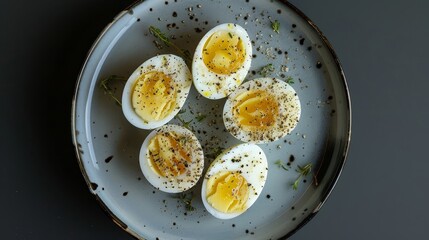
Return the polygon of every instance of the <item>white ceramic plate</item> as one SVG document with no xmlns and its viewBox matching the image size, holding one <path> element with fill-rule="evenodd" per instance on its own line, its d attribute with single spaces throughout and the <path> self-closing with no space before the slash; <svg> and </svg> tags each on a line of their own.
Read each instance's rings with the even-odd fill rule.
<svg viewBox="0 0 429 240">
<path fill-rule="evenodd" d="M 135 237 L 149 239 L 275 239 L 288 237 L 313 217 L 324 203 L 339 177 L 344 164 L 350 139 L 351 121 L 350 99 L 344 75 L 338 60 L 331 46 L 314 24 L 297 9 L 285 1 L 270 1 L 242 0 L 238 1 L 148 0 L 139 2 L 122 12 L 108 25 L 95 42 L 89 54 L 78 80 L 72 110 L 73 134 L 79 165 L 92 193 L 117 224 Z M 120 108 L 99 86 L 101 80 L 111 75 L 120 75 L 127 78 L 141 63 L 155 55 L 165 53 L 180 54 L 170 47 L 157 48 L 153 41 L 157 39 L 149 33 L 148 26 L 155 26 L 168 35 L 176 45 L 193 52 L 201 37 L 212 27 L 225 22 L 237 23 L 244 27 L 252 40 L 254 56 L 247 79 L 260 77 L 259 70 L 267 64 L 272 63 L 276 71 L 267 75 L 289 81 L 300 97 L 302 108 L 301 121 L 292 133 L 276 142 L 261 145 L 268 158 L 269 169 L 267 181 L 261 196 L 247 212 L 232 220 L 220 220 L 213 217 L 205 210 L 201 200 L 201 181 L 189 194 L 193 193 L 193 211 L 186 210 L 185 205 L 176 195 L 161 192 L 152 187 L 146 180 L 140 170 L 138 157 L 141 145 L 149 132 L 134 127 L 125 119 Z M 215 147 L 226 148 L 239 142 L 224 129 L 221 114 L 225 100 L 208 100 L 200 96 L 193 87 L 184 107 L 188 111 L 180 116 L 186 120 L 194 120 L 191 124 L 207 155 L 206 166 Z M 299 175 L 294 169 L 311 163 L 313 167 L 310 175 L 299 179 L 298 190 L 293 190 L 292 185 Z M 120 98 L 124 86 L 120 82 L 112 82 L 116 97 Z M 275 164 L 279 159 L 291 169 L 286 171 Z M 279 34 L 273 31 L 271 22 L 280 22 Z M 197 121 L 198 113 L 207 116 L 201 121 Z M 176 118 L 170 122 L 180 124 Z"/>
</svg>

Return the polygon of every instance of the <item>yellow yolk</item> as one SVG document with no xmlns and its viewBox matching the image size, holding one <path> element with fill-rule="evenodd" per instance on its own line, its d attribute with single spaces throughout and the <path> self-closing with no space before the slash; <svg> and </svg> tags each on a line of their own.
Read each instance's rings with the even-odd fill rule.
<svg viewBox="0 0 429 240">
<path fill-rule="evenodd" d="M 243 64 L 246 55 L 244 47 L 243 42 L 240 37 L 227 31 L 218 31 L 211 35 L 208 39 L 204 46 L 203 51 L 203 60 L 206 66 L 214 72 L 218 74 L 226 74 L 228 75 L 237 71 Z"/>
<path fill-rule="evenodd" d="M 170 77 L 161 72 L 149 72 L 142 75 L 137 79 L 132 94 L 132 105 L 136 113 L 146 122 L 162 120 L 176 107 L 176 94 L 175 87 Z"/>
<path fill-rule="evenodd" d="M 236 104 L 233 108 L 233 114 L 237 119 L 240 125 L 246 128 L 252 128 L 265 129 L 275 124 L 276 118 L 278 115 L 278 104 L 275 99 L 272 95 L 265 91 L 259 90 L 254 90 L 245 92 L 239 95 L 235 98 Z"/>
<path fill-rule="evenodd" d="M 207 183 L 207 202 L 214 208 L 219 211 L 224 213 L 228 213 L 241 212 L 246 210 L 246 205 L 249 194 L 248 188 L 248 184 L 246 180 L 241 174 L 227 171 L 222 171 L 210 177 Z"/>
<path fill-rule="evenodd" d="M 148 148 L 148 158 L 153 171 L 159 175 L 163 177 L 172 177 L 180 175 L 184 173 L 188 165 L 191 161 L 191 157 L 188 150 L 185 147 L 186 141 L 181 141 L 181 139 L 185 137 L 180 137 L 173 133 L 170 132 L 166 133 L 158 133 L 150 140 Z"/>
</svg>

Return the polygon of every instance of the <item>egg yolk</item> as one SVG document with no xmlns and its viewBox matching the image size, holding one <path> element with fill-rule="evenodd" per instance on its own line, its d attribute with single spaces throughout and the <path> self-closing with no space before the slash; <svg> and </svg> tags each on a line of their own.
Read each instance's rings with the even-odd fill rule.
<svg viewBox="0 0 429 240">
<path fill-rule="evenodd" d="M 252 90 L 239 94 L 235 99 L 236 103 L 233 108 L 233 113 L 240 125 L 245 128 L 252 128 L 265 129 L 270 127 L 274 125 L 279 111 L 279 107 L 277 102 L 273 96 L 266 91 L 260 90 Z"/>
<path fill-rule="evenodd" d="M 177 135 L 177 134 L 170 132 L 166 133 L 158 133 L 150 140 L 148 148 L 148 160 L 153 171 L 160 176 L 165 177 L 173 177 L 178 176 L 184 173 L 191 162 L 191 156 L 186 146 L 187 144 L 186 137 Z"/>
<path fill-rule="evenodd" d="M 212 176 L 211 176 L 207 182 L 207 201 L 212 207 L 221 212 L 226 213 L 232 213 L 241 212 L 246 210 L 246 205 L 249 194 L 248 188 L 248 184 L 245 178 L 240 174 L 236 172 L 222 171 Z"/>
<path fill-rule="evenodd" d="M 230 32 L 226 31 L 217 31 L 210 36 L 206 42 L 203 49 L 203 61 L 208 68 L 214 72 L 218 74 L 225 74 L 229 75 L 237 71 L 243 64 L 246 55 L 242 39 L 238 36 Z"/>
<path fill-rule="evenodd" d="M 170 77 L 162 72 L 153 71 L 141 75 L 136 82 L 132 94 L 132 105 L 137 115 L 141 117 L 146 122 L 163 120 L 168 115 L 169 115 L 176 106 L 176 96 L 175 85 Z"/>
</svg>

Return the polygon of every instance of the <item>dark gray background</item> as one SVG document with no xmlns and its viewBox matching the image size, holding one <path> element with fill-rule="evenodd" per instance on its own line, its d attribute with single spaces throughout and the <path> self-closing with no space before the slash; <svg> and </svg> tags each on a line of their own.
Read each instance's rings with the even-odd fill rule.
<svg viewBox="0 0 429 240">
<path fill-rule="evenodd" d="M 348 159 L 342 175 L 329 199 L 316 217 L 290 239 L 426 239 L 429 209 L 428 168 L 429 101 L 426 95 L 429 88 L 428 68 L 429 42 L 429 0 L 366 0 L 356 1 L 334 0 L 293 0 L 292 2 L 317 24 L 331 42 L 343 65 L 351 92 L 353 114 L 352 141 Z M 71 101 L 77 76 L 90 47 L 100 32 L 122 9 L 131 4 L 133 0 L 49 0 L 29 1 L 0 1 L 0 33 L 1 115 L 0 119 L 1 151 L 0 182 L 1 186 L 0 205 L 0 239 L 132 239 L 106 216 L 89 192 L 78 167 L 71 141 L 70 126 Z"/>
</svg>

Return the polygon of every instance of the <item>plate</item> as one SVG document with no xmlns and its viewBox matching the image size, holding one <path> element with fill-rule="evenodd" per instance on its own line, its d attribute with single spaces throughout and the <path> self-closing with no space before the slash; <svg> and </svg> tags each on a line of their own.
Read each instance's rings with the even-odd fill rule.
<svg viewBox="0 0 429 240">
<path fill-rule="evenodd" d="M 72 132 L 79 165 L 91 192 L 103 208 L 121 228 L 140 239 L 271 239 L 286 238 L 298 230 L 318 212 L 334 187 L 344 165 L 351 136 L 351 111 L 349 94 L 344 74 L 332 47 L 313 22 L 287 1 L 257 1 L 253 0 L 229 1 L 200 1 L 186 0 L 162 1 L 148 0 L 138 2 L 122 12 L 105 28 L 92 46 L 77 82 L 72 111 Z M 141 63 L 155 55 L 167 53 L 178 54 L 175 49 L 161 44 L 149 31 L 150 26 L 158 28 L 163 32 L 180 48 L 193 52 L 201 37 L 213 27 L 226 22 L 237 23 L 247 30 L 252 41 L 254 55 L 247 79 L 260 77 L 264 66 L 272 64 L 275 71 L 266 74 L 287 81 L 296 90 L 302 105 L 301 119 L 298 125 L 289 135 L 275 142 L 260 145 L 267 156 L 269 168 L 267 182 L 259 198 L 250 209 L 238 217 L 228 220 L 215 219 L 205 210 L 200 197 L 201 181 L 184 197 L 191 199 L 194 210 L 190 211 L 181 195 L 163 193 L 151 186 L 140 171 L 138 155 L 141 145 L 150 131 L 134 128 L 124 117 L 121 109 L 100 85 L 102 81 L 112 75 L 128 77 Z M 189 122 L 206 153 L 206 167 L 218 148 L 227 148 L 239 142 L 225 130 L 221 114 L 225 100 L 209 100 L 201 97 L 193 87 L 183 109 L 188 110 L 179 117 Z M 120 99 L 124 85 L 119 81 L 111 81 L 109 86 L 113 95 Z M 297 168 L 311 165 L 311 172 L 301 178 Z M 273 28 L 272 23 L 279 23 L 278 33 Z M 171 123 L 182 124 L 176 117 Z M 284 170 L 279 163 L 283 164 L 289 171 Z M 297 188 L 292 187 L 297 180 Z"/>
</svg>

